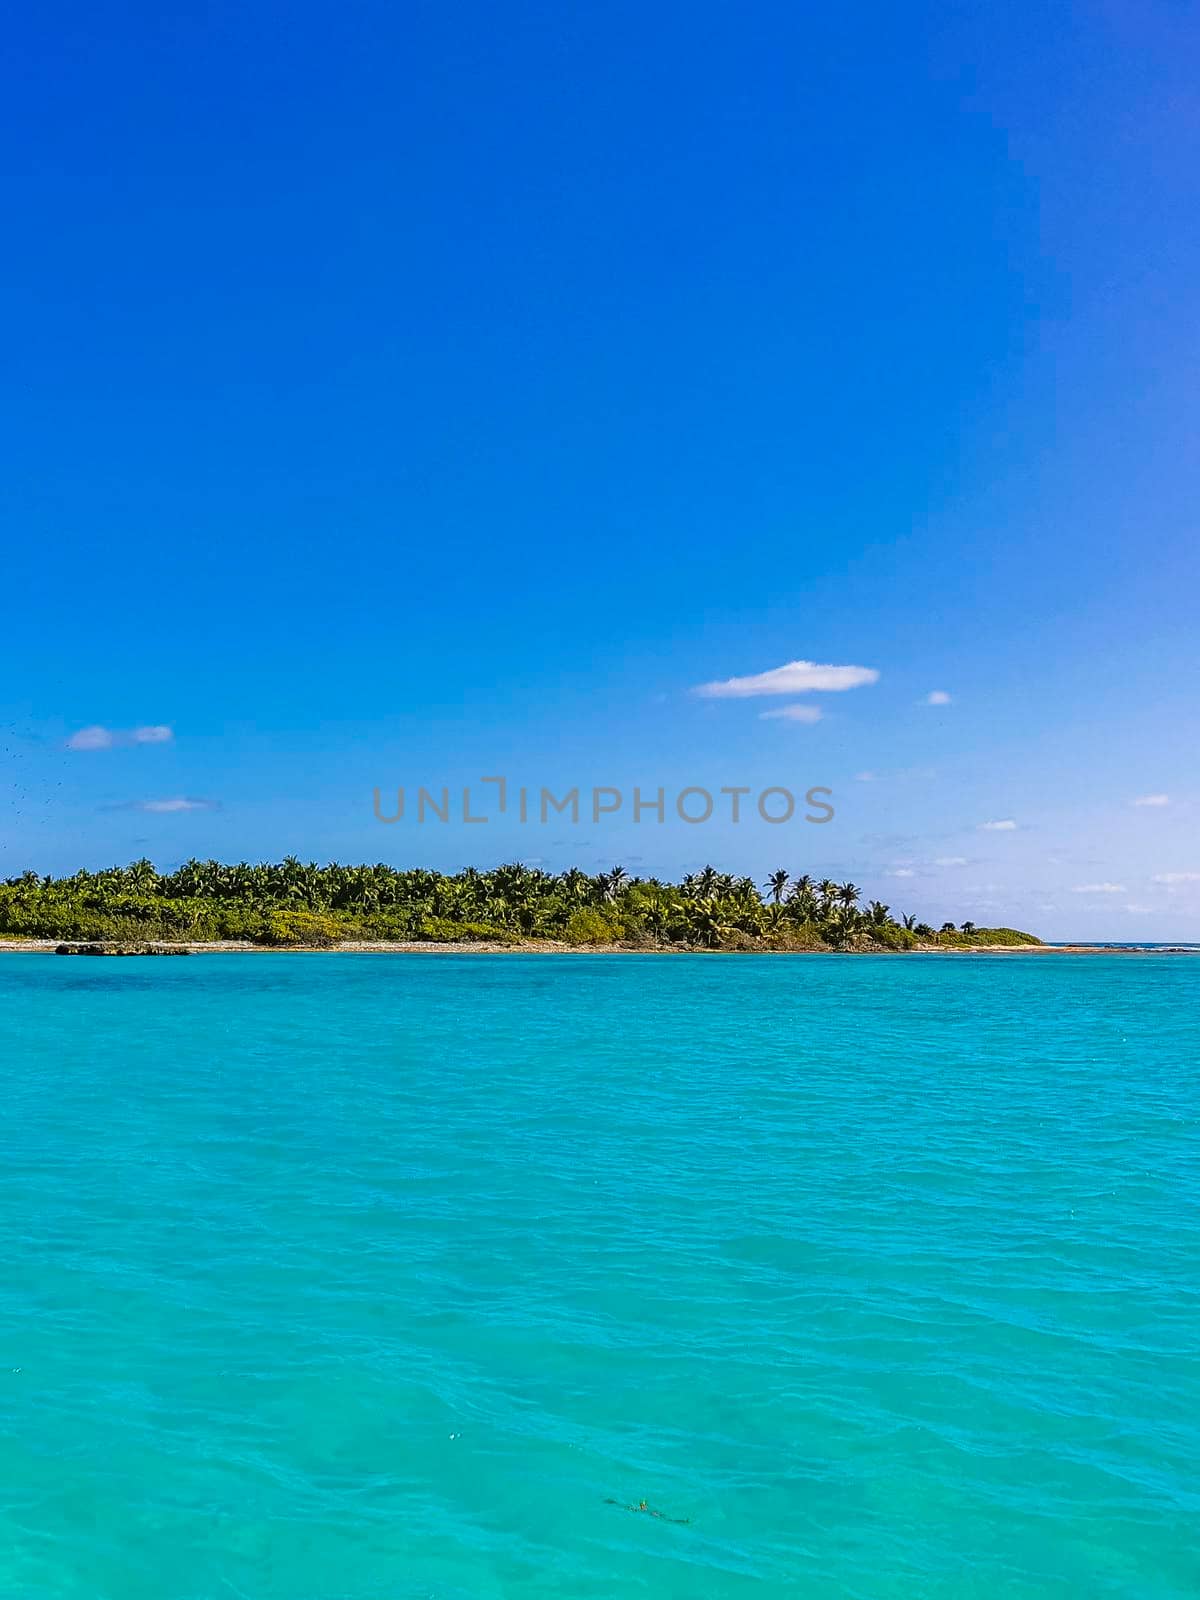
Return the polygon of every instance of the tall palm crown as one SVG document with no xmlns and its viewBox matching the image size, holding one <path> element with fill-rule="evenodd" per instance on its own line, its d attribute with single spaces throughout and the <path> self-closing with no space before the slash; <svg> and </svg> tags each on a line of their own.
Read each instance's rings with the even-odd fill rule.
<svg viewBox="0 0 1200 1600">
<path fill-rule="evenodd" d="M 778 869 L 771 873 L 764 886 L 768 891 L 774 904 L 778 905 L 782 899 L 790 881 L 790 873 L 784 869 Z"/>
</svg>

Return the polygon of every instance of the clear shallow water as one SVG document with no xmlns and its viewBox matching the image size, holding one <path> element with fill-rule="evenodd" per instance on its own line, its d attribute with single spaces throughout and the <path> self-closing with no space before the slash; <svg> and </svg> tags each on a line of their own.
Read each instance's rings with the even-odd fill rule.
<svg viewBox="0 0 1200 1600">
<path fill-rule="evenodd" d="M 1196 1079 L 1200 964 L 1185 957 L 815 958 L 260 955 L 112 961 L 0 956 L 0 1594 L 123 1600 L 564 1597 L 1194 1596 L 1200 1586 L 1200 1095 Z M 605 1504 L 609 1496 L 692 1519 L 679 1527 Z"/>
</svg>

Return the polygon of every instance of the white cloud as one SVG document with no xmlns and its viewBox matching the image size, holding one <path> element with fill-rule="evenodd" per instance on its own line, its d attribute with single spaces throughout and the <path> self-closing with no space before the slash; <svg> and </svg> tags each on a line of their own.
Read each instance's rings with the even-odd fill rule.
<svg viewBox="0 0 1200 1600">
<path fill-rule="evenodd" d="M 935 859 L 935 865 L 942 867 L 953 867 L 964 866 L 968 864 L 967 858 L 956 856 L 948 856 Z"/>
<path fill-rule="evenodd" d="M 693 693 L 710 698 L 743 698 L 764 695 L 794 694 L 815 691 L 843 691 L 875 683 L 880 675 L 878 670 L 853 665 L 839 666 L 798 660 L 759 674 L 703 684 L 695 687 Z"/>
<path fill-rule="evenodd" d="M 170 742 L 173 738 L 173 731 L 168 725 L 142 725 L 129 730 L 112 729 L 99 725 L 89 725 L 70 735 L 65 742 L 66 748 L 76 751 L 94 751 L 135 744 L 154 744 Z"/>
<path fill-rule="evenodd" d="M 877 774 L 873 771 L 861 771 L 855 775 L 855 780 L 861 782 L 867 783 L 875 781 Z"/>
<path fill-rule="evenodd" d="M 933 690 L 927 696 L 924 703 L 930 706 L 944 706 L 952 703 L 952 698 L 950 694 L 943 690 Z"/>
<path fill-rule="evenodd" d="M 1130 903 L 1123 908 L 1128 913 L 1138 915 L 1151 914 L 1154 908 L 1139 904 Z"/>
<path fill-rule="evenodd" d="M 1132 804 L 1137 807 L 1166 807 L 1169 803 L 1169 798 L 1167 794 L 1158 793 L 1145 795 L 1134 799 Z"/>
<path fill-rule="evenodd" d="M 1077 894 L 1122 894 L 1127 892 L 1124 885 L 1105 881 L 1074 886 L 1070 892 Z"/>
<path fill-rule="evenodd" d="M 76 730 L 66 741 L 66 748 L 78 751 L 90 751 L 110 748 L 115 743 L 116 737 L 112 731 L 100 725 L 92 725 Z"/>
<path fill-rule="evenodd" d="M 171 798 L 148 800 L 137 802 L 135 808 L 142 811 L 152 813 L 169 813 L 216 809 L 216 803 L 210 800 L 188 797 L 169 797 Z"/>
<path fill-rule="evenodd" d="M 1200 882 L 1200 872 L 1179 871 L 1155 874 L 1152 882 L 1170 886 L 1187 883 Z"/>
<path fill-rule="evenodd" d="M 1014 819 L 989 820 L 979 825 L 981 831 L 1014 831 L 1018 828 Z"/>
<path fill-rule="evenodd" d="M 889 870 L 885 875 L 890 878 L 905 879 L 913 878 L 916 875 L 913 869 L 905 867 Z"/>
<path fill-rule="evenodd" d="M 801 704 L 797 704 L 759 713 L 761 720 L 782 719 L 811 725 L 821 720 L 823 713 L 819 707 Z"/>
</svg>

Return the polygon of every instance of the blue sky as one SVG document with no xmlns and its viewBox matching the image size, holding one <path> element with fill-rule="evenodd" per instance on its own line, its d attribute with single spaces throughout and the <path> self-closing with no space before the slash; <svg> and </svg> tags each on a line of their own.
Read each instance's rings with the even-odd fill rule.
<svg viewBox="0 0 1200 1600">
<path fill-rule="evenodd" d="M 384 860 L 450 867 L 515 858 L 673 874 L 709 861 L 760 877 L 776 865 L 852 879 L 899 909 L 1029 926 L 1052 937 L 1200 938 L 1195 372 L 1200 343 L 1200 39 L 1191 8 L 1171 3 L 810 9 L 787 6 L 286 6 L 47 6 L 14 19 L 3 133 L 5 355 L 1 874 L 199 856 Z M 460 785 L 500 771 L 516 786 L 829 786 L 837 813 L 830 825 L 710 822 L 380 826 L 371 788 Z M 696 688 L 797 662 L 871 669 L 859 688 L 706 697 Z M 821 718 L 762 717 L 793 705 Z"/>
</svg>

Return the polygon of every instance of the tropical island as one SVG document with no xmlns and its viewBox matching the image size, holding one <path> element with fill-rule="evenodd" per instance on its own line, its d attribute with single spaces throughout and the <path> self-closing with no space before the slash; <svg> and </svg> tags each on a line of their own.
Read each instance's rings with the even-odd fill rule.
<svg viewBox="0 0 1200 1600">
<path fill-rule="evenodd" d="M 677 883 L 631 876 L 620 865 L 595 875 L 574 867 L 556 875 L 515 861 L 485 872 L 471 867 L 450 875 L 422 868 L 304 863 L 291 855 L 275 865 L 192 860 L 164 875 L 148 860 L 59 878 L 30 871 L 0 883 L 0 943 L 86 944 L 102 954 L 158 945 L 293 949 L 420 947 L 756 951 L 917 951 L 1038 946 L 1041 941 L 1023 931 L 947 921 L 935 928 L 874 899 L 864 904 L 859 886 L 777 869 L 761 884 L 707 866 Z"/>
</svg>

